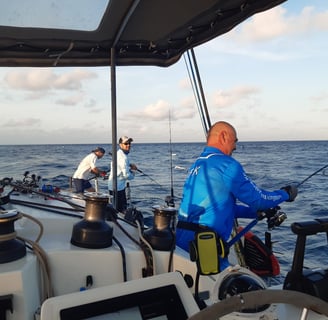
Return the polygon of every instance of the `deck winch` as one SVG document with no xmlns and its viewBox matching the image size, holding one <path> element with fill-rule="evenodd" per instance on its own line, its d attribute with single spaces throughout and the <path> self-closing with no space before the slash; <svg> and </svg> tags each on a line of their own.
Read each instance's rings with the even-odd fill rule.
<svg viewBox="0 0 328 320">
<path fill-rule="evenodd" d="M 24 242 L 20 241 L 21 240 L 16 239 L 16 232 L 14 226 L 14 222 L 22 217 L 22 214 L 15 210 L 8 211 L 0 211 L 0 263 L 6 263 L 14 261 L 20 259 L 26 255 L 26 248 Z"/>
<path fill-rule="evenodd" d="M 144 232 L 144 237 L 151 245 L 153 249 L 164 251 L 168 251 L 172 249 L 175 244 L 175 238 L 174 234 L 177 211 L 174 207 L 155 207 L 153 210 L 154 215 L 153 228 L 149 229 Z"/>
<path fill-rule="evenodd" d="M 87 248 L 103 248 L 110 247 L 112 244 L 113 229 L 106 221 L 106 217 L 107 213 L 106 209 L 108 205 L 109 196 L 106 194 L 95 192 L 86 192 L 84 195 L 84 199 L 86 202 L 85 212 L 83 220 L 75 224 L 72 232 L 71 243 L 77 246 Z"/>
</svg>

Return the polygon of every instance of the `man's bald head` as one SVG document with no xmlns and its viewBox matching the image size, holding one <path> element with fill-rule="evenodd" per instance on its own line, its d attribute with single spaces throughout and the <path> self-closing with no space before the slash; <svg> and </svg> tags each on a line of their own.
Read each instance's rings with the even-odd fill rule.
<svg viewBox="0 0 328 320">
<path fill-rule="evenodd" d="M 210 146 L 217 148 L 227 155 L 231 155 L 232 153 L 236 148 L 236 142 L 238 141 L 236 131 L 232 125 L 227 122 L 223 121 L 219 121 L 214 124 L 210 129 L 207 136 L 207 145 Z"/>
</svg>

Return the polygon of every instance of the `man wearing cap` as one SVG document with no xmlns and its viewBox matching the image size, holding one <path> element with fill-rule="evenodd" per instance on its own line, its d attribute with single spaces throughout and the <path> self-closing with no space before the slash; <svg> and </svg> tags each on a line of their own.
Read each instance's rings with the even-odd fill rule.
<svg viewBox="0 0 328 320">
<path fill-rule="evenodd" d="M 105 153 L 105 151 L 102 147 L 98 147 L 94 150 L 81 161 L 78 167 L 73 176 L 73 180 L 75 187 L 77 193 L 82 193 L 85 191 L 94 192 L 95 190 L 89 181 L 89 173 L 93 173 L 97 176 L 107 174 L 103 171 L 96 167 L 96 160 L 102 158 Z"/>
<path fill-rule="evenodd" d="M 135 171 L 137 170 L 137 165 L 130 163 L 129 157 L 128 157 L 133 139 L 126 136 L 122 136 L 119 140 L 119 148 L 117 152 L 117 192 L 116 209 L 120 212 L 125 212 L 127 208 L 127 202 L 125 189 L 126 187 L 126 182 L 133 179 L 135 175 Z M 113 170 L 111 170 L 108 180 L 108 187 L 110 195 L 113 195 Z M 110 165 L 112 168 L 112 163 Z"/>
</svg>

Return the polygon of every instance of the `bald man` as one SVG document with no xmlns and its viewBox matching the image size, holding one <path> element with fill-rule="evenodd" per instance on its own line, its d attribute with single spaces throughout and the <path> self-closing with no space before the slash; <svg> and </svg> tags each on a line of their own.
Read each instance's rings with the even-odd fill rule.
<svg viewBox="0 0 328 320">
<path fill-rule="evenodd" d="M 246 174 L 241 164 L 231 156 L 238 140 L 236 131 L 232 125 L 226 122 L 221 121 L 216 123 L 210 128 L 207 138 L 207 144 L 200 156 L 191 167 L 184 186 L 183 196 L 179 210 L 176 238 L 177 245 L 187 251 L 189 250 L 189 242 L 194 239 L 195 230 L 205 226 L 213 229 L 222 240 L 227 242 L 231 234 L 235 218 L 245 218 L 256 219 L 259 212 L 275 207 L 284 201 L 293 201 L 297 194 L 297 188 L 293 186 L 287 186 L 271 192 L 259 188 Z M 227 259 L 220 259 L 220 270 L 225 269 L 229 264 Z"/>
</svg>

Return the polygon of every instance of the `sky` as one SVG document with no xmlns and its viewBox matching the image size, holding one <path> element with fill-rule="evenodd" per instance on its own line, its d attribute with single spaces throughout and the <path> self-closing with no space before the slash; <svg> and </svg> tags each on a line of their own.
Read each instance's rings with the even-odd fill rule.
<svg viewBox="0 0 328 320">
<path fill-rule="evenodd" d="M 240 141 L 321 140 L 328 140 L 328 4 L 327 0 L 290 0 L 279 6 L 250 18 L 228 33 L 194 49 L 203 86 L 211 122 L 222 120 L 230 122 L 236 129 Z M 106 67 L 93 68 L 0 68 L 0 98 L 1 104 L 0 127 L 0 144 L 64 144 L 87 143 L 94 144 L 111 143 L 111 117 L 110 70 Z M 174 142 L 205 142 L 205 136 L 189 79 L 184 58 L 170 68 L 152 67 L 117 67 L 117 98 L 118 136 L 125 135 L 133 138 L 135 143 Z"/>
</svg>

